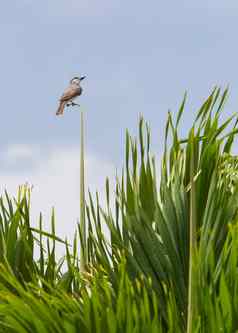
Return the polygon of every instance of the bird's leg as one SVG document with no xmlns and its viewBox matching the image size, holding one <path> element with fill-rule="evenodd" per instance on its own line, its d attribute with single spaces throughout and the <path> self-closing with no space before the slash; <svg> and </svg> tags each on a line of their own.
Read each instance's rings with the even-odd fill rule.
<svg viewBox="0 0 238 333">
<path fill-rule="evenodd" d="M 74 100 L 69 100 L 66 105 L 67 107 L 71 106 L 74 107 L 72 106 L 76 106 L 80 107 L 80 105 L 74 102 L 72 101 Z"/>
<path fill-rule="evenodd" d="M 73 105 L 73 101 L 71 100 L 69 100 L 66 105 L 68 107 Z"/>
<path fill-rule="evenodd" d="M 80 106 L 80 105 L 72 101 L 72 104 L 70 105 L 75 106 Z"/>
</svg>

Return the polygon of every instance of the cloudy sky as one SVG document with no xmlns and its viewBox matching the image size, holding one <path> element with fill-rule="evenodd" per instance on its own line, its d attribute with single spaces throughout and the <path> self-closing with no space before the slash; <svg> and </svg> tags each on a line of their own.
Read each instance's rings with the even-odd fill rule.
<svg viewBox="0 0 238 333">
<path fill-rule="evenodd" d="M 0 38 L 1 42 L 0 67 L 1 106 L 0 157 L 0 185 L 1 193 L 5 187 L 14 195 L 18 185 L 27 182 L 34 185 L 32 197 L 34 224 L 38 214 L 42 210 L 47 225 L 51 207 L 55 206 L 58 232 L 61 236 L 72 235 L 79 212 L 79 115 L 77 111 L 67 112 L 64 117 L 55 117 L 58 99 L 71 77 L 77 75 L 87 75 L 87 80 L 83 81 L 84 93 L 80 103 L 85 111 L 86 123 L 86 168 L 87 183 L 94 192 L 97 188 L 102 193 L 106 175 L 113 179 L 116 169 L 120 170 L 123 164 L 124 144 L 124 136 L 126 128 L 134 135 L 137 131 L 138 116 L 142 113 L 152 128 L 153 150 L 157 156 L 161 155 L 163 128 L 168 108 L 175 111 L 181 101 L 184 91 L 188 89 L 189 99 L 182 130 L 186 130 L 198 106 L 215 85 L 230 86 L 230 97 L 226 110 L 227 114 L 238 110 L 238 76 L 237 72 L 238 52 L 237 40 L 238 22 L 238 0 L 163 1 L 157 0 L 142 1 L 138 0 L 123 1 L 109 0 L 43 0 L 39 1 L 27 0 L 8 0 L 1 3 L 0 20 Z"/>
</svg>

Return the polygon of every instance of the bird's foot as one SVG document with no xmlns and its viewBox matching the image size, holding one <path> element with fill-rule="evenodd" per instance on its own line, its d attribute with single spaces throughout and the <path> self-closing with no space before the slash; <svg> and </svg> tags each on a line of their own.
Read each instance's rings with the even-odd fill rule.
<svg viewBox="0 0 238 333">
<path fill-rule="evenodd" d="M 71 107 L 76 106 L 80 107 L 80 105 L 72 101 L 68 101 L 70 102 L 67 102 L 66 106 L 68 107 L 73 106 Z"/>
<path fill-rule="evenodd" d="M 74 106 L 80 106 L 80 105 L 74 102 L 73 101 L 71 105 Z"/>
</svg>

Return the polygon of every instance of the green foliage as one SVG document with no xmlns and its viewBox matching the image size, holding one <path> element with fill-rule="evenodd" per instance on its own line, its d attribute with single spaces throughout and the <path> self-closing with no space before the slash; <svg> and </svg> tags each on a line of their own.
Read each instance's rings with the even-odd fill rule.
<svg viewBox="0 0 238 333">
<path fill-rule="evenodd" d="M 231 155 L 237 131 L 238 119 L 236 115 L 221 121 L 221 114 L 227 95 L 227 90 L 223 93 L 216 88 L 198 111 L 195 120 L 184 139 L 179 136 L 179 127 L 186 105 L 186 94 L 183 100 L 175 120 L 169 112 L 165 129 L 165 142 L 159 180 L 156 171 L 156 160 L 150 153 L 150 133 L 148 125 L 140 118 L 138 140 L 126 134 L 125 166 L 121 177 L 117 182 L 113 198 L 108 178 L 106 182 L 106 209 L 101 209 L 98 193 L 95 200 L 90 192 L 86 208 L 86 223 L 80 223 L 72 246 L 56 237 L 54 213 L 52 217 L 52 230 L 50 234 L 43 231 L 41 217 L 38 229 L 31 228 L 29 218 L 29 191 L 25 188 L 20 189 L 18 200 L 10 200 L 7 194 L 0 201 L 0 327 L 2 332 L 156 332 L 238 332 L 238 308 L 236 300 L 238 296 L 238 194 L 237 157 Z M 55 248 L 57 241 L 65 243 L 65 257 L 57 262 Z M 80 241 L 84 249 L 84 271 L 80 273 L 80 254 L 78 250 Z M 36 245 L 40 248 L 38 258 L 34 252 Z"/>
<path fill-rule="evenodd" d="M 160 323 L 157 316 L 158 308 L 155 292 L 151 291 L 149 296 L 144 278 L 138 279 L 133 283 L 130 281 L 125 271 L 125 265 L 122 260 L 118 274 L 119 285 L 116 294 L 112 288 L 108 279 L 103 272 L 99 271 L 96 273 L 90 287 L 82 287 L 79 295 L 62 292 L 62 288 L 49 288 L 48 293 L 34 284 L 28 284 L 27 288 L 23 288 L 21 284 L 2 266 L 1 276 L 2 282 L 1 288 L 2 292 L 0 296 L 0 311 L 2 318 L 2 332 L 76 332 L 132 332 L 162 332 Z M 9 294 L 6 284 L 11 286 L 16 290 L 17 295 Z"/>
</svg>

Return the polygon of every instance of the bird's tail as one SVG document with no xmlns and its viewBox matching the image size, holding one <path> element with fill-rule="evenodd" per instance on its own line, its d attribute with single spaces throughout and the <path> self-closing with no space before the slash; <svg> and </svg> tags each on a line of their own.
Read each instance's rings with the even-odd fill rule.
<svg viewBox="0 0 238 333">
<path fill-rule="evenodd" d="M 64 106 L 65 108 L 66 102 L 65 101 L 61 101 L 57 111 L 56 114 L 57 115 L 62 115 L 64 111 Z"/>
</svg>

